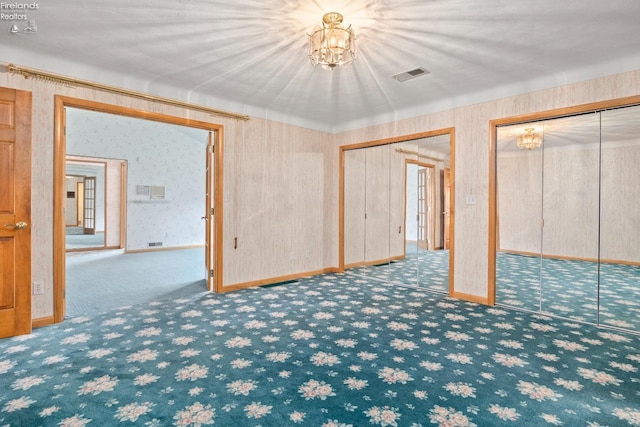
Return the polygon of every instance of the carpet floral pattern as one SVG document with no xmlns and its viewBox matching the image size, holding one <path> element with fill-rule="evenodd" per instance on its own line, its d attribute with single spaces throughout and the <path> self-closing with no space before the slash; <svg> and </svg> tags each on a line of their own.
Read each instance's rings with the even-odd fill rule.
<svg viewBox="0 0 640 427">
<path fill-rule="evenodd" d="M 449 284 L 449 250 L 436 250 L 430 251 L 426 250 L 408 249 L 404 258 L 377 265 L 352 268 L 348 270 L 349 274 L 353 274 L 374 279 L 437 292 L 447 293 Z"/>
<path fill-rule="evenodd" d="M 598 323 L 612 327 L 640 331 L 640 266 L 572 260 L 555 259 L 504 253 L 499 253 L 497 257 L 496 270 L 497 303 L 503 305 L 541 312 L 572 319 L 583 322 Z"/>
<path fill-rule="evenodd" d="M 640 337 L 574 322 L 454 300 L 438 294 L 376 282 L 346 274 L 333 274 L 311 277 L 276 287 L 249 289 L 226 294 L 202 294 L 122 309 L 93 318 L 77 317 L 21 337 L 0 340 L 0 426 L 82 426 L 86 425 L 195 426 L 221 425 L 256 426 L 515 426 L 532 425 L 599 426 L 640 426 Z"/>
</svg>

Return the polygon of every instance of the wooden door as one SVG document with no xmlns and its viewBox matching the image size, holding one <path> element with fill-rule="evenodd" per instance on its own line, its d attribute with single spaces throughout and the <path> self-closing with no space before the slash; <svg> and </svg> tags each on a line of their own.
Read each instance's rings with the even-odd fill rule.
<svg viewBox="0 0 640 427">
<path fill-rule="evenodd" d="M 446 250 L 450 249 L 450 208 L 451 201 L 450 174 L 450 169 L 446 168 L 444 171 L 443 187 L 444 197 L 444 213 L 443 211 L 444 219 L 444 249 Z"/>
<path fill-rule="evenodd" d="M 75 226 L 83 226 L 84 222 L 83 223 L 84 205 L 84 199 L 82 196 L 84 193 L 84 182 L 76 182 L 76 222 Z"/>
<path fill-rule="evenodd" d="M 214 279 L 215 271 L 215 241 L 214 210 L 215 198 L 214 191 L 215 187 L 214 182 L 214 145 L 212 132 L 209 132 L 206 150 L 206 186 L 205 209 L 205 215 L 202 217 L 205 221 L 205 263 L 207 282 L 207 288 L 210 292 L 215 290 L 215 283 Z"/>
<path fill-rule="evenodd" d="M 0 88 L 0 338 L 24 334 L 31 332 L 31 235 L 30 231 L 31 169 L 31 92 Z"/>
<path fill-rule="evenodd" d="M 96 228 L 95 224 L 96 216 L 96 177 L 84 177 L 84 186 L 83 205 L 84 209 L 83 218 L 83 234 L 96 234 Z"/>
</svg>

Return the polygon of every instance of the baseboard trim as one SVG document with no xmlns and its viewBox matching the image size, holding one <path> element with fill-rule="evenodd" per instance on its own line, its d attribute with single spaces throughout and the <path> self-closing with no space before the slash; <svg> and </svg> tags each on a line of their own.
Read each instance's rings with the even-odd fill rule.
<svg viewBox="0 0 640 427">
<path fill-rule="evenodd" d="M 365 261 L 347 264 L 345 264 L 345 270 L 353 268 L 369 266 L 377 266 L 390 263 L 391 262 L 400 260 L 406 258 L 405 254 L 392 257 L 369 261 Z"/>
<path fill-rule="evenodd" d="M 336 267 L 329 267 L 319 270 L 311 271 L 300 273 L 281 276 L 258 280 L 227 285 L 223 286 L 220 292 L 224 293 L 247 288 L 256 287 L 277 283 L 282 282 L 290 281 L 306 277 L 329 273 L 337 273 L 341 271 Z"/>
<path fill-rule="evenodd" d="M 488 298 L 475 295 L 458 292 L 453 292 L 450 296 L 453 298 L 465 301 L 481 304 L 486 305 L 490 305 L 488 299 Z"/>
<path fill-rule="evenodd" d="M 568 256 L 549 254 L 543 254 L 532 252 L 512 250 L 501 250 L 498 252 L 508 254 L 528 256 L 535 257 L 541 257 L 545 259 L 566 260 L 575 261 L 594 262 L 598 262 L 608 264 L 615 264 L 635 266 L 640 266 L 640 262 L 636 261 L 632 261 L 612 259 L 604 259 Z"/>
<path fill-rule="evenodd" d="M 154 252 L 159 251 L 180 250 L 200 248 L 204 248 L 206 245 L 188 245 L 186 246 L 161 247 L 150 248 L 138 249 L 126 250 L 123 252 L 127 253 L 135 253 Z"/>
<path fill-rule="evenodd" d="M 55 323 L 55 321 L 54 316 L 48 316 L 44 317 L 36 318 L 32 319 L 32 328 L 38 328 L 51 325 Z"/>
</svg>

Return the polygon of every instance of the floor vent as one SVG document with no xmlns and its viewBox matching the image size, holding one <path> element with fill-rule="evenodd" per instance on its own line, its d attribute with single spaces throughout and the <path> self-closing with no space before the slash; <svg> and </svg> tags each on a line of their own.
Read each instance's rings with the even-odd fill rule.
<svg viewBox="0 0 640 427">
<path fill-rule="evenodd" d="M 164 244 L 161 242 L 148 242 L 148 247 L 160 247 Z"/>
<path fill-rule="evenodd" d="M 274 287 L 283 285 L 288 284 L 298 283 L 298 281 L 296 280 L 288 280 L 290 281 L 285 281 L 269 284 L 263 285 L 260 287 L 267 288 Z"/>
<path fill-rule="evenodd" d="M 421 76 L 431 73 L 427 70 L 424 68 L 420 67 L 418 68 L 390 76 L 400 82 L 402 82 Z"/>
</svg>

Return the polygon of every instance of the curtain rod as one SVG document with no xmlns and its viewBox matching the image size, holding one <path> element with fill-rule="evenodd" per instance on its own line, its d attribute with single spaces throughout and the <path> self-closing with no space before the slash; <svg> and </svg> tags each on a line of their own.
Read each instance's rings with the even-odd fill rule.
<svg viewBox="0 0 640 427">
<path fill-rule="evenodd" d="M 26 79 L 32 78 L 38 80 L 58 84 L 95 89 L 115 94 L 122 95 L 182 108 L 199 111 L 219 116 L 233 118 L 246 121 L 249 120 L 249 116 L 225 111 L 188 103 L 167 98 L 155 96 L 122 88 L 70 77 L 29 68 L 17 66 L 13 64 L 4 64 L 8 73 L 21 75 Z"/>
<path fill-rule="evenodd" d="M 443 159 L 430 156 L 418 153 L 418 152 L 408 150 L 400 148 L 396 148 L 396 152 L 402 153 L 404 154 L 415 155 L 419 157 L 425 158 L 436 161 L 440 161 L 441 162 L 445 160 Z"/>
</svg>

